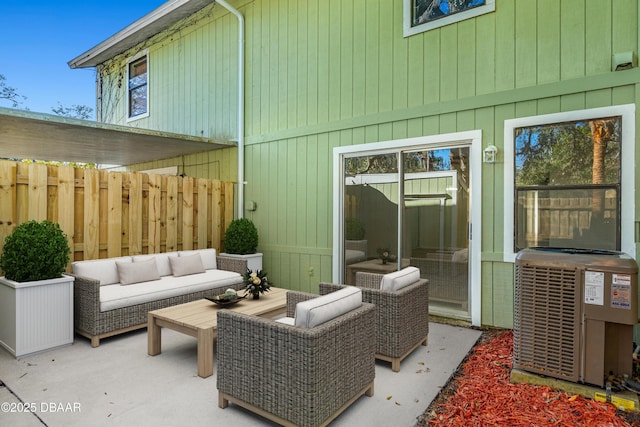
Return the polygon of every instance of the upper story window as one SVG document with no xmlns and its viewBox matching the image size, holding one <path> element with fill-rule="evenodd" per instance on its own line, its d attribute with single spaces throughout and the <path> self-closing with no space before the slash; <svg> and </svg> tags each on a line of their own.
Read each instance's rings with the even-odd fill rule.
<svg viewBox="0 0 640 427">
<path fill-rule="evenodd" d="M 491 12 L 495 10 L 495 0 L 404 0 L 404 35 L 405 37 L 460 21 Z"/>
<path fill-rule="evenodd" d="M 538 247 L 615 250 L 634 255 L 633 232 L 633 195 L 634 124 L 632 107 L 622 106 L 587 110 L 510 120 L 505 122 L 505 260 L 523 248 Z"/>
<path fill-rule="evenodd" d="M 129 61 L 127 65 L 128 115 L 128 119 L 135 119 L 148 116 L 148 58 L 146 54 Z"/>
</svg>

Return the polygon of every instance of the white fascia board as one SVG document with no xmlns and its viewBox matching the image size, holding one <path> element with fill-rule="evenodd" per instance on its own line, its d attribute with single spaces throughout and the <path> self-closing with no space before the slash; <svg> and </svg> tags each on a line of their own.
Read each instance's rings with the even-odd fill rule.
<svg viewBox="0 0 640 427">
<path fill-rule="evenodd" d="M 68 62 L 70 69 L 94 67 L 161 32 L 180 20 L 192 14 L 214 1 L 211 0 L 173 0 L 167 2 L 97 45 Z"/>
</svg>

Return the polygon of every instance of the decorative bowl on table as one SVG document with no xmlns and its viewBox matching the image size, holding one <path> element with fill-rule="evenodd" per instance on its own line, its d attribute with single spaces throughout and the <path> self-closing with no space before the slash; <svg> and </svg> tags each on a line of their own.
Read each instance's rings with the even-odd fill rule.
<svg viewBox="0 0 640 427">
<path fill-rule="evenodd" d="M 240 301 L 246 297 L 246 295 L 240 296 L 236 294 L 231 295 L 227 294 L 224 294 L 211 297 L 205 297 L 206 299 L 215 303 L 220 306 L 229 306 L 234 304 Z"/>
</svg>

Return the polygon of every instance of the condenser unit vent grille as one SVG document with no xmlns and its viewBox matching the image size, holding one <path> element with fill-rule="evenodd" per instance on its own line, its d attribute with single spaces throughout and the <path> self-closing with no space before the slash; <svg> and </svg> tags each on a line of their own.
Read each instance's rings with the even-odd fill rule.
<svg viewBox="0 0 640 427">
<path fill-rule="evenodd" d="M 567 269 L 530 264 L 516 264 L 514 319 L 514 367 L 520 369 L 570 381 L 578 381 L 580 329 L 579 320 L 580 299 L 578 282 L 579 278 L 577 269 Z"/>
</svg>

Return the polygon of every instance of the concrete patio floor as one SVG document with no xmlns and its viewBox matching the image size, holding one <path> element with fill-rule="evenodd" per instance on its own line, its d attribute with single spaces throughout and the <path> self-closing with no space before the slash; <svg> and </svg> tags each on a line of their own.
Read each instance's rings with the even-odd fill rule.
<svg viewBox="0 0 640 427">
<path fill-rule="evenodd" d="M 216 375 L 203 379 L 196 375 L 196 339 L 167 329 L 162 330 L 162 354 L 152 357 L 147 355 L 147 335 L 145 329 L 104 340 L 98 348 L 91 348 L 89 341 L 77 336 L 74 344 L 17 360 L 0 347 L 0 425 L 13 426 L 181 426 L 240 426 L 273 425 L 264 419 L 232 404 L 224 410 L 217 406 Z M 413 426 L 454 372 L 482 333 L 478 330 L 430 322 L 428 346 L 419 348 L 403 361 L 400 373 L 393 373 L 386 362 L 376 361 L 375 393 L 373 397 L 363 396 L 338 417 L 331 426 Z M 34 413 L 19 412 L 25 406 L 35 409 Z"/>
</svg>

